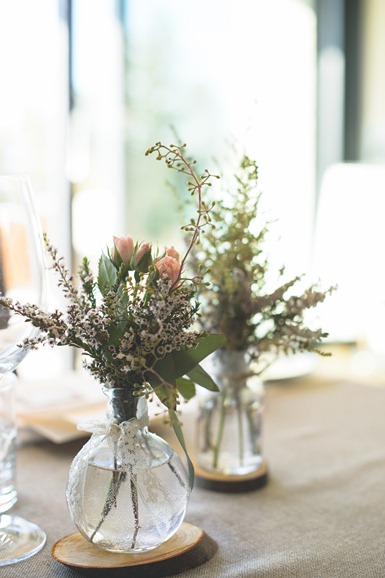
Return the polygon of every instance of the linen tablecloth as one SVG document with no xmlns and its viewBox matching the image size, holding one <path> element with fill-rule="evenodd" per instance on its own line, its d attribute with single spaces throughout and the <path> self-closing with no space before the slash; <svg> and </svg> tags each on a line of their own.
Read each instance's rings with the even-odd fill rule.
<svg viewBox="0 0 385 578">
<path fill-rule="evenodd" d="M 194 488 L 185 520 L 202 528 L 219 544 L 218 552 L 206 564 L 178 575 L 185 578 L 370 578 L 385 577 L 385 388 L 368 384 L 304 377 L 298 380 L 267 384 L 264 426 L 264 448 L 270 474 L 268 483 L 263 489 L 241 494 L 225 494 Z M 12 511 L 39 524 L 47 533 L 47 544 L 39 554 L 19 564 L 0 568 L 0 577 L 75 578 L 80 575 L 50 558 L 50 550 L 55 541 L 76 530 L 69 517 L 65 502 L 65 488 L 70 462 L 84 441 L 78 441 L 58 446 L 44 440 L 22 446 L 18 454 L 18 477 L 19 501 Z"/>
</svg>

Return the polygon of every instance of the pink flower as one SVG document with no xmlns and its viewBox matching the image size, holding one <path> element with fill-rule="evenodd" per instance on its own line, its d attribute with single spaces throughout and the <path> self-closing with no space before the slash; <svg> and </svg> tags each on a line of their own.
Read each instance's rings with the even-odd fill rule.
<svg viewBox="0 0 385 578">
<path fill-rule="evenodd" d="M 181 265 L 178 260 L 173 257 L 167 255 L 156 262 L 155 265 L 159 272 L 160 276 L 164 276 L 164 275 L 168 276 L 173 285 L 178 279 L 180 272 Z"/>
<path fill-rule="evenodd" d="M 171 257 L 179 261 L 179 254 L 177 250 L 172 246 L 168 248 L 166 246 L 166 255 Z"/>
<path fill-rule="evenodd" d="M 135 267 L 139 264 L 144 257 L 151 251 L 151 244 L 147 242 L 143 242 L 140 246 L 136 253 L 134 263 Z"/>
<path fill-rule="evenodd" d="M 118 237 L 113 235 L 114 248 L 113 255 L 113 260 L 116 265 L 116 250 L 122 261 L 125 265 L 129 265 L 132 256 L 134 251 L 134 242 L 132 236 L 126 235 L 128 236 L 122 236 Z"/>
</svg>

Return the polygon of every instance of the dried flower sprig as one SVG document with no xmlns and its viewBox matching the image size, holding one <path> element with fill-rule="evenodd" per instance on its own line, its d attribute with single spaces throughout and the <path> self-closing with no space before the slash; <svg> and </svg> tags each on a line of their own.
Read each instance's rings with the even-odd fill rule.
<svg viewBox="0 0 385 578">
<path fill-rule="evenodd" d="M 258 167 L 255 161 L 244 155 L 240 162 L 239 169 L 235 175 L 235 183 L 222 197 L 227 198 L 228 202 L 221 200 L 211 209 L 210 217 L 214 226 L 208 229 L 200 245 L 194 247 L 195 269 L 200 271 L 203 262 L 207 268 L 205 276 L 211 283 L 199 286 L 199 295 L 204 305 L 200 319 L 201 328 L 208 332 L 216 331 L 227 336 L 223 349 L 230 351 L 244 351 L 249 353 L 251 359 L 257 362 L 261 374 L 278 354 L 288 354 L 306 351 L 316 351 L 324 355 L 317 347 L 328 334 L 318 328 L 313 329 L 308 326 L 306 320 L 306 312 L 321 303 L 335 288 L 330 288 L 324 292 L 318 289 L 314 284 L 297 294 L 302 275 L 285 282 L 285 272 L 283 267 L 277 272 L 278 286 L 274 290 L 270 290 L 270 263 L 265 244 L 270 224 L 262 219 L 260 208 L 261 194 L 258 190 Z"/>
<path fill-rule="evenodd" d="M 206 169 L 203 174 L 199 175 L 195 169 L 196 161 L 186 156 L 184 152 L 187 144 L 165 146 L 160 143 L 158 143 L 147 150 L 146 155 L 157 152 L 156 160 L 164 160 L 168 167 L 186 175 L 188 179 L 187 186 L 191 196 L 197 196 L 198 206 L 197 217 L 194 221 L 193 217 L 188 224 L 181 227 L 186 233 L 192 233 L 188 247 L 181 263 L 181 270 L 183 270 L 187 258 L 195 245 L 199 244 L 202 231 L 211 221 L 210 213 L 215 205 L 213 201 L 209 206 L 203 198 L 204 188 L 212 186 L 212 178 L 219 179 L 219 176 L 211 173 Z M 200 284 L 202 277 L 200 274 L 193 278 Z"/>
</svg>

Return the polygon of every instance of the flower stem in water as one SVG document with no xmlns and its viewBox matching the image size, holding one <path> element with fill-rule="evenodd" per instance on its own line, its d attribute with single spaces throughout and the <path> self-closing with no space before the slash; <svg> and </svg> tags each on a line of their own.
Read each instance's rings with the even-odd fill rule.
<svg viewBox="0 0 385 578">
<path fill-rule="evenodd" d="M 243 467 L 244 457 L 244 445 L 243 424 L 243 419 L 242 412 L 243 410 L 241 401 L 239 397 L 239 395 L 237 395 L 237 418 L 238 424 L 239 446 L 239 465 Z"/>
<path fill-rule="evenodd" d="M 132 505 L 134 516 L 134 531 L 131 546 L 132 549 L 134 549 L 136 544 L 137 536 L 140 528 L 139 521 L 139 507 L 138 498 L 137 479 L 137 475 L 132 473 L 132 466 L 131 468 L 130 480 L 131 486 L 131 495 Z"/>
<path fill-rule="evenodd" d="M 218 425 L 216 441 L 213 450 L 213 468 L 217 469 L 218 466 L 220 449 L 222 441 L 224 427 L 225 421 L 225 397 L 224 393 L 221 397 L 220 417 Z"/>
<path fill-rule="evenodd" d="M 91 543 L 99 530 L 102 524 L 103 524 L 111 509 L 117 505 L 117 498 L 121 482 L 126 478 L 126 472 L 115 470 L 112 471 L 112 475 L 106 498 L 106 500 L 102 511 L 101 518 L 90 538 Z"/>
</svg>

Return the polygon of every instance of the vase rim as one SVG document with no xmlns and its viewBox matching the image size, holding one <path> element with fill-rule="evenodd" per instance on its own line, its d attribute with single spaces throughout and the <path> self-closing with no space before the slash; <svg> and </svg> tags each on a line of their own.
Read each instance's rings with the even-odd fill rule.
<svg viewBox="0 0 385 578">
<path fill-rule="evenodd" d="M 114 386 L 102 385 L 102 391 L 105 393 L 114 392 L 114 391 L 118 392 L 119 391 L 127 393 L 132 395 L 132 397 L 137 397 L 138 399 L 144 396 L 144 394 L 139 394 L 138 396 L 137 389 L 131 386 L 121 387 L 123 386 Z"/>
</svg>

